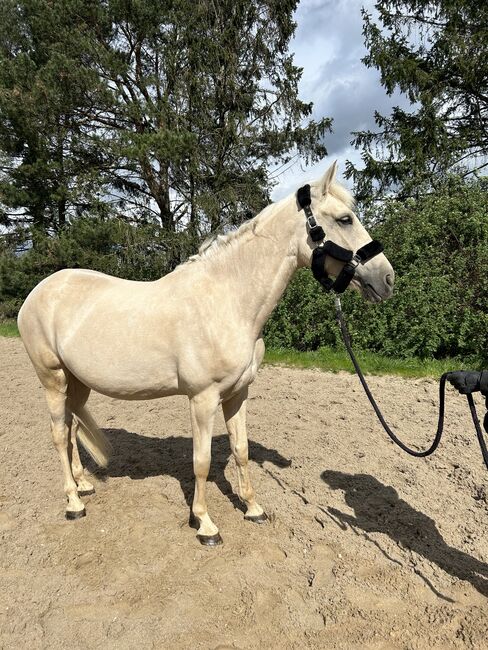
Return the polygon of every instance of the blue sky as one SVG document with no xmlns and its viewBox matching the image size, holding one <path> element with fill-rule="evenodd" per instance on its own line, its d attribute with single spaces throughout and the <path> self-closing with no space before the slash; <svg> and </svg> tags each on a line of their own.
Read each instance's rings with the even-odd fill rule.
<svg viewBox="0 0 488 650">
<path fill-rule="evenodd" d="M 366 52 L 363 40 L 361 6 L 374 13 L 374 0 L 301 0 L 295 15 L 297 26 L 295 37 L 291 44 L 295 64 L 304 69 L 300 86 L 300 98 L 304 101 L 312 101 L 314 105 L 314 115 L 316 119 L 324 116 L 333 117 L 333 133 L 326 135 L 325 142 L 328 152 L 328 158 L 308 168 L 300 160 L 277 178 L 278 182 L 272 193 L 273 200 L 277 200 L 296 190 L 304 182 L 319 177 L 332 161 L 337 159 L 339 163 L 339 175 L 342 179 L 346 159 L 360 162 L 360 153 L 350 146 L 353 131 L 375 128 L 374 110 L 387 115 L 393 105 L 406 106 L 407 100 L 399 95 L 388 97 L 380 83 L 379 71 L 367 68 L 361 61 Z"/>
</svg>

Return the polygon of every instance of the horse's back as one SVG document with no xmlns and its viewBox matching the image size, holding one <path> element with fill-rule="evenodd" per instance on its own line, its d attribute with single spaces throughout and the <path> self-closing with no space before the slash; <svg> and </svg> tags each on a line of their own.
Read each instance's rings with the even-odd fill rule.
<svg viewBox="0 0 488 650">
<path fill-rule="evenodd" d="M 49 339 L 56 321 L 70 318 L 84 306 L 88 306 L 99 292 L 129 282 L 98 272 L 85 269 L 63 269 L 49 276 L 40 282 L 28 295 L 18 314 L 18 324 L 20 333 L 24 342 L 29 339 L 34 331 L 37 336 L 42 334 Z"/>
</svg>

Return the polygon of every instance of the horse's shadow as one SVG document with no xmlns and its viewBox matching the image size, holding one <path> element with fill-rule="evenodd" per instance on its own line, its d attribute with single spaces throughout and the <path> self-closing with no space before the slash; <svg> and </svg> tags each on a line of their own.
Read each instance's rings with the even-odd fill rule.
<svg viewBox="0 0 488 650">
<path fill-rule="evenodd" d="M 114 452 L 106 469 L 100 468 L 84 453 L 83 461 L 88 469 L 102 481 L 109 477 L 119 477 L 126 476 L 134 480 L 138 480 L 153 476 L 167 475 L 176 478 L 179 482 L 187 504 L 190 506 L 193 498 L 194 483 L 193 464 L 193 442 L 191 438 L 172 436 L 161 438 L 146 437 L 123 429 L 104 429 L 104 432 L 112 444 Z M 229 461 L 230 451 L 228 435 L 213 436 L 212 445 L 212 460 L 208 480 L 213 481 L 224 495 L 228 497 L 235 507 L 244 511 L 245 509 L 224 474 L 224 469 Z M 288 467 L 292 462 L 273 449 L 269 449 L 257 442 L 249 441 L 249 458 L 262 466 L 265 461 L 273 463 L 276 467 Z"/>
<path fill-rule="evenodd" d="M 353 475 L 334 471 L 324 471 L 320 477 L 333 489 L 343 490 L 346 504 L 354 510 L 354 516 L 333 508 L 322 509 L 344 530 L 348 524 L 353 530 L 360 529 L 366 533 L 380 532 L 387 535 L 398 544 L 417 553 L 443 570 L 453 576 L 470 582 L 481 594 L 488 597 L 488 564 L 481 561 L 447 544 L 437 528 L 435 521 L 400 498 L 393 487 L 385 485 L 370 475 L 362 474 Z M 416 571 L 438 595 L 440 595 L 420 572 Z"/>
</svg>

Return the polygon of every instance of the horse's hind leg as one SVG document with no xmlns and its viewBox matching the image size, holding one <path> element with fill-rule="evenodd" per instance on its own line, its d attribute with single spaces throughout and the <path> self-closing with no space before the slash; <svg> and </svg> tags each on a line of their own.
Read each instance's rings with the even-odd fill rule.
<svg viewBox="0 0 488 650">
<path fill-rule="evenodd" d="M 75 519 L 85 515 L 85 508 L 78 494 L 78 487 L 73 476 L 69 454 L 70 432 L 73 416 L 68 407 L 67 398 L 68 379 L 64 369 L 51 370 L 51 380 L 46 388 L 46 396 L 51 418 L 51 429 L 54 444 L 59 454 L 64 478 L 64 489 L 68 502 L 66 513 L 66 518 Z"/>
<path fill-rule="evenodd" d="M 246 421 L 246 406 L 248 391 L 247 386 L 244 389 L 222 404 L 224 416 L 230 440 L 231 450 L 237 465 L 239 496 L 245 503 L 247 507 L 245 518 L 256 523 L 261 523 L 267 520 L 267 516 L 263 509 L 257 502 L 255 496 L 255 492 L 251 484 L 248 466 L 248 443 Z"/>
<path fill-rule="evenodd" d="M 70 436 L 70 454 L 72 473 L 77 484 L 78 494 L 81 496 L 87 496 L 95 493 L 95 489 L 92 483 L 89 482 L 85 475 L 85 470 L 82 464 L 79 453 L 77 442 L 77 436 L 79 425 L 76 415 L 73 419 Z"/>
<path fill-rule="evenodd" d="M 86 479 L 85 472 L 80 457 L 77 442 L 77 436 L 79 425 L 78 419 L 74 416 L 72 422 L 70 436 L 70 440 L 68 444 L 68 450 L 71 463 L 72 473 L 77 486 L 79 496 L 86 496 L 95 493 L 95 487 Z M 68 387 L 68 405 L 71 411 L 76 413 L 76 407 L 85 405 L 90 393 L 90 389 L 73 377 L 70 377 Z"/>
</svg>

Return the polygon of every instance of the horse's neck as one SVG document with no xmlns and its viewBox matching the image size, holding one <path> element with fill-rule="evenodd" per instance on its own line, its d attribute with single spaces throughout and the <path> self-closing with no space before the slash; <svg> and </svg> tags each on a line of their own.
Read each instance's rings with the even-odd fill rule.
<svg viewBox="0 0 488 650">
<path fill-rule="evenodd" d="M 222 260 L 215 259 L 218 278 L 230 293 L 240 314 L 255 336 L 259 335 L 269 317 L 285 290 L 297 268 L 296 214 L 285 205 L 283 209 L 276 209 L 271 216 L 258 223 L 255 232 L 245 233 L 226 250 L 222 251 L 223 255 Z"/>
</svg>

